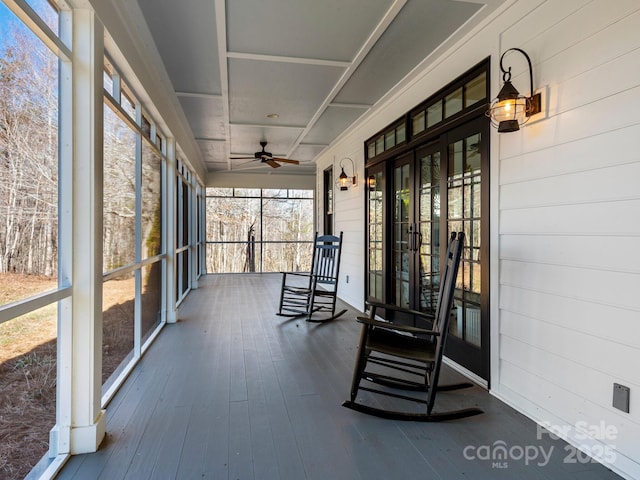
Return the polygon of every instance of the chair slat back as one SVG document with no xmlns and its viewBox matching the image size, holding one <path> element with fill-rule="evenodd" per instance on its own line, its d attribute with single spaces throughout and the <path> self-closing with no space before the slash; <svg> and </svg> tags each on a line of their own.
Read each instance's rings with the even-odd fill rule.
<svg viewBox="0 0 640 480">
<path fill-rule="evenodd" d="M 441 274 L 441 281 L 440 290 L 433 329 L 441 333 L 436 339 L 435 361 L 430 381 L 431 389 L 430 387 L 427 399 L 428 410 L 429 414 L 434 405 L 437 388 L 439 373 L 445 346 L 448 332 L 449 321 L 453 304 L 454 296 L 460 261 L 464 244 L 464 232 L 452 232 L 450 238 L 444 267 Z"/>
<path fill-rule="evenodd" d="M 433 329 L 439 332 L 446 331 L 454 295 L 455 287 L 464 240 L 464 232 L 452 232 L 450 238 L 444 264 L 443 269 L 440 275 L 440 285 L 438 299 L 435 312 L 435 320 Z"/>
<path fill-rule="evenodd" d="M 342 241 L 342 231 L 339 236 L 329 235 L 317 236 L 315 240 L 314 251 L 314 257 L 312 261 L 313 270 L 317 283 L 336 285 L 338 279 Z"/>
</svg>

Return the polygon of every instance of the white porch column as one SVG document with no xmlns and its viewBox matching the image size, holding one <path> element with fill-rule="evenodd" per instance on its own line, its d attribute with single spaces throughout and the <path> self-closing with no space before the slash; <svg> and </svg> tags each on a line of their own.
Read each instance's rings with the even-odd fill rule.
<svg viewBox="0 0 640 480">
<path fill-rule="evenodd" d="M 191 185 L 189 199 L 190 204 L 189 213 L 189 220 L 190 267 L 190 285 L 191 289 L 198 289 L 198 240 L 197 233 L 198 211 L 198 186 L 195 174 L 191 175 Z"/>
<path fill-rule="evenodd" d="M 76 454 L 96 451 L 105 435 L 106 423 L 105 413 L 101 408 L 102 362 L 102 294 L 103 212 L 103 64 L 104 60 L 103 27 L 92 10 L 74 10 L 73 51 L 73 213 L 72 242 L 73 246 L 71 344 L 72 349 L 71 412 L 70 453 Z"/>
<path fill-rule="evenodd" d="M 59 67 L 59 173 L 58 195 L 59 199 L 58 252 L 58 285 L 66 287 L 72 285 L 73 267 L 73 120 L 72 102 L 73 72 L 71 57 L 60 60 Z M 57 347 L 56 417 L 56 424 L 50 432 L 49 455 L 52 458 L 70 453 L 72 363 L 73 359 L 72 344 L 72 317 L 73 297 L 68 297 L 58 302 Z M 73 14 L 71 10 L 62 9 L 59 14 L 59 30 L 61 39 L 71 50 L 73 39 Z"/>
<path fill-rule="evenodd" d="M 166 164 L 166 173 L 165 177 L 166 185 L 166 194 L 165 201 L 166 213 L 165 217 L 166 263 L 166 286 L 165 297 L 166 319 L 167 323 L 175 323 L 177 320 L 176 299 L 177 281 L 176 246 L 176 204 L 177 206 L 176 197 L 177 193 L 176 186 L 176 171 L 177 167 L 175 139 L 169 137 L 166 142 L 167 148 L 166 155 L 167 159 Z"/>
</svg>

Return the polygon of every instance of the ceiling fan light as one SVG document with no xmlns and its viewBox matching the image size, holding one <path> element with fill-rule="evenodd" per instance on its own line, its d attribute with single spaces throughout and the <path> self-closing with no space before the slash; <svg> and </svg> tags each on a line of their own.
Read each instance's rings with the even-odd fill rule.
<svg viewBox="0 0 640 480">
<path fill-rule="evenodd" d="M 299 165 L 300 161 L 298 160 L 274 157 L 271 152 L 266 151 L 267 141 L 263 140 L 259 142 L 263 150 L 254 153 L 253 157 L 230 157 L 231 160 L 238 159 L 247 159 L 260 160 L 260 163 L 267 164 L 273 168 L 278 168 L 282 166 L 278 162 L 286 163 L 288 164 Z"/>
</svg>

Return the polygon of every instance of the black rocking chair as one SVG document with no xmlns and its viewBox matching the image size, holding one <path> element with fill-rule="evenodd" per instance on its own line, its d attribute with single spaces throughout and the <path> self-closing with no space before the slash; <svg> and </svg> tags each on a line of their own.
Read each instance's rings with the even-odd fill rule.
<svg viewBox="0 0 640 480">
<path fill-rule="evenodd" d="M 311 270 L 307 272 L 282 272 L 282 283 L 280 300 L 277 315 L 289 317 L 298 317 L 307 316 L 306 320 L 310 322 L 326 322 L 336 319 L 345 313 L 346 309 L 336 313 L 336 304 L 343 233 L 341 231 L 340 236 L 326 235 L 321 236 L 315 235 Z M 329 312 L 328 316 L 314 316 L 316 313 Z"/>
<path fill-rule="evenodd" d="M 370 317 L 358 317 L 358 321 L 363 324 L 353 376 L 350 399 L 344 402 L 343 406 L 364 413 L 390 419 L 432 422 L 463 418 L 483 413 L 480 409 L 474 408 L 438 413 L 433 411 L 437 391 L 452 390 L 474 386 L 469 382 L 452 385 L 437 385 L 452 307 L 455 286 L 463 245 L 464 234 L 453 232 L 451 236 L 444 268 L 441 274 L 441 282 L 435 316 L 386 304 L 367 302 L 370 309 Z M 425 411 L 396 411 L 373 407 L 355 401 L 359 391 L 365 391 L 420 404 L 426 405 Z M 412 326 L 401 325 L 375 319 L 377 308 L 384 308 L 388 314 L 396 312 L 432 322 L 433 327 L 429 330 Z M 412 395 L 398 393 L 398 389 L 412 391 Z"/>
</svg>

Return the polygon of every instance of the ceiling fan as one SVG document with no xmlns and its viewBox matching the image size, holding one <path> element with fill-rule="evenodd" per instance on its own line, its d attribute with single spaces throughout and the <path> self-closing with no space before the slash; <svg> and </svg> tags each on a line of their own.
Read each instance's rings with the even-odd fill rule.
<svg viewBox="0 0 640 480">
<path fill-rule="evenodd" d="M 262 150 L 254 153 L 254 157 L 229 157 L 233 160 L 248 159 L 255 160 L 259 160 L 263 163 L 267 163 L 269 165 L 273 168 L 277 168 L 281 166 L 280 163 L 285 163 L 298 165 L 300 162 L 297 160 L 274 157 L 271 152 L 267 152 L 265 149 L 267 145 L 267 141 L 261 141 L 260 143 Z"/>
</svg>

